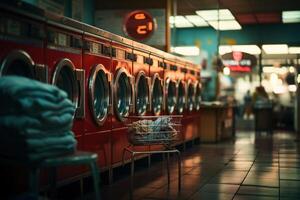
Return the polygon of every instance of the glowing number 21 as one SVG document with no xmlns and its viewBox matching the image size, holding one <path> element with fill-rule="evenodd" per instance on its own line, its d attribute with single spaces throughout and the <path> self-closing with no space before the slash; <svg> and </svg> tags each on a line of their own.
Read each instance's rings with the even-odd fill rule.
<svg viewBox="0 0 300 200">
<path fill-rule="evenodd" d="M 147 34 L 147 26 L 145 25 L 141 25 L 137 27 L 137 33 L 140 34 Z M 148 25 L 148 30 L 151 31 L 153 27 L 153 26 L 152 22 L 149 22 Z"/>
</svg>

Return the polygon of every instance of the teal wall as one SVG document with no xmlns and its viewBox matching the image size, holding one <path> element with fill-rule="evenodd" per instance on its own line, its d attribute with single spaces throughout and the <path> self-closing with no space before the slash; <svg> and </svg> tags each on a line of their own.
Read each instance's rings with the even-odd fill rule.
<svg viewBox="0 0 300 200">
<path fill-rule="evenodd" d="M 94 20 L 95 4 L 95 0 L 84 0 L 83 3 L 83 22 L 93 25 L 94 25 Z M 72 0 L 64 0 L 62 3 L 64 2 L 65 6 L 64 13 L 65 16 L 70 17 L 72 16 Z M 36 5 L 38 4 L 38 0 L 23 0 L 23 1 L 31 4 Z"/>
<path fill-rule="evenodd" d="M 283 43 L 291 45 L 300 45 L 300 26 L 299 22 L 294 24 L 274 24 L 254 25 L 242 26 L 242 30 L 228 31 L 220 31 L 220 43 L 224 45 L 245 44 L 276 44 Z M 172 37 L 173 45 L 178 46 L 184 46 L 191 45 L 200 44 L 200 48 L 208 52 L 209 60 L 211 60 L 212 56 L 216 54 L 217 50 L 217 33 L 213 28 L 209 27 L 203 27 L 199 28 L 186 28 L 176 29 L 175 39 Z"/>
<path fill-rule="evenodd" d="M 242 30 L 230 31 L 224 31 L 220 32 L 220 44 L 226 45 L 243 44 L 277 44 L 282 43 L 290 45 L 300 45 L 300 23 L 296 24 L 274 24 L 254 25 L 242 26 Z M 217 52 L 217 33 L 213 28 L 209 27 L 204 27 L 200 28 L 188 28 L 176 29 L 175 34 L 173 29 L 172 45 L 177 46 L 200 45 L 200 48 L 208 53 L 208 68 L 211 73 L 212 79 L 205 88 L 203 92 L 204 100 L 212 100 L 215 98 L 216 78 L 215 80 L 216 73 L 212 70 L 211 66 L 211 62 L 213 57 Z"/>
</svg>

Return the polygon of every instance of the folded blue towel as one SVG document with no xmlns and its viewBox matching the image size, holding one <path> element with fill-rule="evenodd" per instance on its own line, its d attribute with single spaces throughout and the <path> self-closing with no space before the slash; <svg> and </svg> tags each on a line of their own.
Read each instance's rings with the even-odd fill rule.
<svg viewBox="0 0 300 200">
<path fill-rule="evenodd" d="M 0 126 L 7 127 L 9 127 L 16 130 L 21 131 L 28 129 L 36 129 L 42 131 L 48 131 L 48 130 L 61 132 L 59 131 L 69 129 L 69 131 L 72 126 L 73 121 L 73 115 L 72 115 L 68 113 L 60 116 L 55 116 L 47 118 L 40 118 L 40 119 L 32 117 L 25 115 L 21 115 L 17 116 L 13 115 L 4 116 L 0 116 Z"/>
</svg>

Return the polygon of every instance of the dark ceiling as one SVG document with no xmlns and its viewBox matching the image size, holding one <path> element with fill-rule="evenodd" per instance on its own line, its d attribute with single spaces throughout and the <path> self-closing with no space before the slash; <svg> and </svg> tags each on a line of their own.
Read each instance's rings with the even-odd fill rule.
<svg viewBox="0 0 300 200">
<path fill-rule="evenodd" d="M 271 23 L 281 23 L 281 12 L 284 10 L 300 10 L 300 0 L 177 0 L 177 15 L 194 15 L 196 10 L 213 9 L 218 9 L 218 2 L 221 9 L 223 8 L 230 9 L 233 14 L 236 18 L 241 24 Z M 96 9 L 100 10 L 103 9 L 136 9 L 159 8 L 166 8 L 167 0 L 150 0 L 146 1 L 138 0 L 96 0 Z"/>
<path fill-rule="evenodd" d="M 218 0 L 177 0 L 177 15 L 187 15 L 194 14 L 196 10 L 213 9 L 218 9 L 218 2 L 221 9 L 223 8 L 230 9 L 233 14 L 236 18 L 241 24 L 264 23 L 281 23 L 281 12 L 284 10 L 300 10 L 300 0 Z"/>
</svg>

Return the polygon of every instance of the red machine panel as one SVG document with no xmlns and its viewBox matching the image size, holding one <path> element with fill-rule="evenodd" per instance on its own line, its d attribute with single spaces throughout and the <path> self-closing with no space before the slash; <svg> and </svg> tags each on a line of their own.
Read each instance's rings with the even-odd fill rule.
<svg viewBox="0 0 300 200">
<path fill-rule="evenodd" d="M 127 137 L 127 132 L 128 128 L 126 125 L 126 117 L 134 113 L 134 79 L 132 75 L 132 62 L 136 60 L 136 56 L 132 52 L 132 47 L 129 43 L 121 39 L 117 42 L 116 40 L 112 42 L 112 48 L 114 48 L 116 52 L 112 59 L 112 65 L 111 72 L 114 76 L 113 85 L 113 105 L 114 113 L 112 117 L 112 164 L 115 165 L 120 164 L 122 159 L 123 149 L 129 145 Z"/>
<path fill-rule="evenodd" d="M 83 40 L 83 65 L 85 68 L 85 86 L 86 90 L 85 101 L 85 107 L 86 113 L 84 121 L 84 128 L 83 149 L 89 151 L 96 152 L 98 155 L 98 160 L 101 170 L 103 170 L 110 166 L 111 162 L 111 125 L 112 103 L 111 87 L 112 83 L 111 66 L 111 60 L 112 52 L 110 40 L 95 34 L 85 32 Z"/>
<path fill-rule="evenodd" d="M 36 8 L 27 7 L 27 11 L 16 11 L 16 5 L 11 7 L 1 7 L 4 5 L 0 5 L 0 42 L 1 46 L 0 57 L 1 62 L 0 69 L 0 76 L 5 75 L 17 75 L 39 80 L 43 82 L 47 82 L 47 69 L 44 64 L 44 47 L 45 19 L 43 15 L 43 11 Z"/>
<path fill-rule="evenodd" d="M 84 71 L 82 68 L 82 36 L 83 32 L 77 28 L 78 22 L 59 16 L 52 15 L 47 12 L 47 17 L 48 19 L 46 27 L 47 38 L 45 50 L 45 62 L 49 69 L 49 82 L 54 85 L 65 91 L 70 99 L 76 107 L 76 111 L 72 129 L 78 142 L 77 149 L 82 149 L 82 142 L 84 119 L 85 112 L 84 105 L 85 88 L 84 87 Z M 64 178 L 71 177 L 83 172 L 83 168 L 65 168 L 59 171 L 59 177 Z"/>
</svg>

